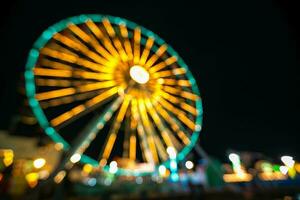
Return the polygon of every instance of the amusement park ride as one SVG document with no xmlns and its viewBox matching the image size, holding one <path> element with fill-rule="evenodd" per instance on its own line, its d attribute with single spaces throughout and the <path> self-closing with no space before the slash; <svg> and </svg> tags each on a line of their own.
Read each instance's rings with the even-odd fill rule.
<svg viewBox="0 0 300 200">
<path fill-rule="evenodd" d="M 40 125 L 48 136 L 55 142 L 57 147 L 65 150 L 65 155 L 56 172 L 62 169 L 69 163 L 83 162 L 109 172 L 110 163 L 118 161 L 118 174 L 140 175 L 155 170 L 161 165 L 169 166 L 172 159 L 178 161 L 183 160 L 196 144 L 202 125 L 202 103 L 196 82 L 186 64 L 170 45 L 166 44 L 161 38 L 149 30 L 130 21 L 117 17 L 98 15 L 81 15 L 63 20 L 55 24 L 44 31 L 34 44 L 27 61 L 25 74 L 26 82 L 26 91 L 30 105 Z M 139 166 L 147 164 L 153 170 L 145 171 Z"/>
</svg>

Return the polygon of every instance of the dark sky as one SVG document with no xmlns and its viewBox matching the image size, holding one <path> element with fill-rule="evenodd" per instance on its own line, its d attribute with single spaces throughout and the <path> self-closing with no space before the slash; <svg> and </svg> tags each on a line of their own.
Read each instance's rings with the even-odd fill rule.
<svg viewBox="0 0 300 200">
<path fill-rule="evenodd" d="M 285 153 L 300 156 L 299 136 L 300 130 L 299 126 L 300 102 L 299 91 L 300 87 L 299 64 L 299 40 L 295 5 L 286 1 L 263 1 L 259 0 L 247 1 L 236 0 L 232 1 L 217 0 L 190 2 L 186 1 L 162 3 L 164 1 L 141 1 L 133 3 L 126 1 L 78 1 L 30 1 L 11 1 L 7 7 L 1 6 L 0 32 L 1 44 L 0 52 L 1 70 L 0 128 L 6 128 L 12 115 L 18 112 L 18 101 L 16 87 L 23 71 L 28 51 L 37 37 L 49 26 L 66 17 L 86 13 L 97 13 L 118 16 L 131 20 L 151 30 L 159 35 L 177 51 L 189 66 L 198 83 L 204 104 L 204 119 L 200 142 L 207 152 L 220 157 L 224 157 L 226 149 L 261 151 L 270 156 L 277 157 Z"/>
</svg>

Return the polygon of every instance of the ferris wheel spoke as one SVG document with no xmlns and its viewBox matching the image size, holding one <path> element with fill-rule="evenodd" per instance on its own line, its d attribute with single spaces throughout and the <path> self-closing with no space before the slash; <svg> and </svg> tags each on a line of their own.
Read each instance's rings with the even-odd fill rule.
<svg viewBox="0 0 300 200">
<path fill-rule="evenodd" d="M 139 62 L 139 64 L 143 66 L 146 62 L 149 55 L 151 49 L 154 43 L 154 38 L 152 37 L 148 37 L 148 38 L 145 45 L 144 49 L 142 53 L 141 58 Z"/>
<path fill-rule="evenodd" d="M 95 36 L 100 40 L 102 40 L 104 46 L 110 53 L 113 57 L 118 58 L 119 58 L 119 55 L 117 51 L 112 44 L 112 43 L 109 37 L 104 33 L 103 32 L 93 21 L 89 20 L 86 23 L 88 27 Z"/>
<path fill-rule="evenodd" d="M 130 160 L 135 160 L 136 158 L 136 145 L 137 141 L 136 137 L 137 123 L 138 123 L 137 116 L 136 117 L 137 111 L 136 100 L 134 99 L 132 99 L 131 104 L 131 109 L 130 132 L 130 137 L 129 144 L 130 142 L 129 149 L 129 156 Z"/>
<path fill-rule="evenodd" d="M 108 60 L 113 60 L 117 58 L 117 53 L 112 47 L 112 46 L 105 42 L 104 43 L 104 47 L 99 43 L 97 39 L 95 39 L 93 35 L 90 35 L 92 39 L 91 42 L 92 46 L 96 49 L 96 51 Z M 99 40 L 103 39 L 106 41 L 107 41 L 102 32 L 99 28 L 91 19 L 87 20 L 85 24 L 86 24 L 87 28 L 97 37 L 95 38 L 101 39 Z"/>
<path fill-rule="evenodd" d="M 148 162 L 149 163 L 153 163 L 153 158 L 147 142 L 146 134 L 142 123 L 140 117 L 139 111 L 138 100 L 133 98 L 132 100 L 131 107 L 132 108 L 133 118 L 136 123 L 137 133 L 138 138 L 139 138 L 142 155 L 144 160 Z"/>
<path fill-rule="evenodd" d="M 144 128 L 140 120 L 138 122 L 137 130 L 140 141 L 140 145 L 142 150 L 142 155 L 145 161 L 149 163 L 154 163 L 151 151 L 150 152 L 149 147 L 148 145 L 146 136 Z"/>
<path fill-rule="evenodd" d="M 91 92 L 89 92 L 81 94 L 77 94 L 65 97 L 58 98 L 46 101 L 44 101 L 40 102 L 41 107 L 45 109 L 45 108 L 59 106 L 59 105 L 68 104 L 78 101 L 85 100 L 96 96 L 95 92 L 93 91 Z"/>
<path fill-rule="evenodd" d="M 89 84 L 77 86 L 78 87 L 72 87 L 61 89 L 53 90 L 36 94 L 36 99 L 40 101 L 45 100 L 61 97 L 66 96 L 73 95 L 75 94 L 88 92 L 105 88 L 109 88 L 114 86 L 117 84 L 113 81 L 106 81 L 102 82 L 90 83 Z"/>
<path fill-rule="evenodd" d="M 95 39 L 93 35 L 87 33 L 77 26 L 73 24 L 72 23 L 69 27 L 70 30 L 77 36 L 86 43 L 91 45 L 96 51 L 98 53 L 106 59 L 106 61 L 107 61 L 114 60 L 115 58 L 101 46 L 99 42 Z M 91 20 L 89 20 L 85 23 L 89 29 L 93 32 L 95 32 L 94 30 L 96 29 L 97 32 L 97 26 L 95 29 L 95 25 L 96 26 Z M 81 44 L 82 47 L 89 50 L 89 48 L 84 44 L 80 41 L 76 40 L 78 41 L 77 43 Z M 104 61 L 105 63 L 105 60 L 103 60 Z M 100 58 L 102 58 L 101 56 Z"/>
<path fill-rule="evenodd" d="M 153 105 L 150 99 L 148 97 L 146 100 L 145 98 L 145 103 L 150 113 L 152 113 L 153 116 L 157 118 L 163 129 L 164 130 L 165 130 L 168 136 L 171 140 L 174 147 L 176 147 L 176 149 L 180 149 L 182 146 L 174 136 L 169 129 L 165 124 L 163 119 L 161 118 L 160 117 L 157 112 L 155 107 Z M 164 120 L 167 121 L 168 123 L 168 120 Z"/>
<path fill-rule="evenodd" d="M 140 44 L 141 36 L 141 32 L 140 27 L 139 29 L 138 27 L 134 29 L 133 38 L 134 42 L 133 43 L 134 48 L 133 51 L 133 60 L 134 64 L 138 64 L 140 59 Z"/>
<path fill-rule="evenodd" d="M 168 129 L 165 127 L 157 114 L 152 106 L 152 104 L 146 103 L 146 105 L 147 109 L 150 114 L 150 115 L 158 128 L 161 132 L 162 137 L 164 141 L 167 146 L 174 146 L 174 145 L 169 135 Z"/>
<path fill-rule="evenodd" d="M 91 70 L 95 72 L 109 72 L 114 71 L 110 68 L 106 69 L 101 65 L 97 63 L 92 62 L 82 58 L 80 58 L 76 55 L 74 55 L 62 52 L 52 49 L 51 49 L 47 47 L 43 47 L 45 48 L 41 49 L 40 53 L 46 56 L 48 56 L 62 61 L 74 64 L 76 64 L 87 69 Z M 109 66 L 113 66 L 116 64 L 114 63 L 110 63 L 106 65 Z M 108 70 L 109 69 L 111 70 Z"/>
<path fill-rule="evenodd" d="M 163 86 L 163 88 L 162 89 L 169 93 L 182 97 L 186 99 L 192 100 L 194 101 L 198 100 L 199 96 L 190 92 L 186 91 L 176 88 L 175 88 L 171 86 Z"/>
<path fill-rule="evenodd" d="M 150 73 L 154 73 L 161 70 L 162 69 L 163 69 L 168 66 L 173 64 L 177 61 L 177 57 L 175 56 L 171 56 L 173 57 L 170 57 L 163 61 L 151 67 L 150 67 L 149 71 Z"/>
<path fill-rule="evenodd" d="M 173 105 L 162 98 L 157 98 L 158 102 L 165 108 L 171 112 L 175 114 L 175 116 L 177 116 L 186 126 L 192 130 L 195 130 L 195 123 L 189 119 L 186 115 L 186 113 L 174 107 Z"/>
<path fill-rule="evenodd" d="M 115 32 L 113 27 L 112 26 L 110 22 L 106 17 L 102 22 L 104 26 L 105 29 L 111 38 L 113 38 L 115 36 Z"/>
<path fill-rule="evenodd" d="M 92 34 L 88 34 L 88 35 L 90 38 L 90 40 L 88 42 L 98 53 L 99 54 L 108 60 L 115 60 L 115 57 L 102 46 L 99 42 Z M 91 29 L 95 29 L 93 22 L 91 20 L 87 20 L 85 24 L 89 30 L 93 32 Z M 90 23 L 92 22 L 92 24 Z M 97 27 L 95 28 L 97 29 Z"/>
<path fill-rule="evenodd" d="M 114 45 L 115 46 L 122 61 L 125 63 L 127 62 L 128 58 L 125 51 L 122 46 L 122 42 L 120 40 L 116 35 L 115 31 L 108 19 L 104 19 L 103 22 L 104 27 L 109 36 L 111 37 Z"/>
<path fill-rule="evenodd" d="M 191 115 L 197 116 L 198 112 L 197 109 L 189 104 L 182 101 L 183 102 L 179 102 L 181 103 L 179 104 L 181 108 L 187 112 L 193 114 Z"/>
<path fill-rule="evenodd" d="M 56 33 L 53 37 L 55 40 L 60 42 L 66 46 L 72 49 L 80 52 L 84 55 L 97 63 L 101 64 L 106 66 L 109 61 L 103 58 L 91 50 L 85 45 L 81 42 L 77 40 L 75 40 L 75 38 L 68 37 L 63 35 L 59 33 Z M 77 33 L 76 35 L 81 35 Z M 78 26 L 77 28 L 79 29 Z"/>
<path fill-rule="evenodd" d="M 72 76 L 72 71 L 70 70 L 65 70 L 51 69 L 39 68 L 35 67 L 33 71 L 35 76 L 39 76 L 54 77 L 71 78 Z"/>
<path fill-rule="evenodd" d="M 187 145 L 190 143 L 190 139 L 189 138 L 185 133 L 185 132 L 181 130 L 181 126 L 182 127 L 178 122 L 174 120 L 174 116 L 172 116 L 161 106 L 157 103 L 156 103 L 154 107 L 155 107 L 159 114 L 163 117 L 166 122 L 170 124 L 170 126 L 172 129 L 186 146 Z"/>
<path fill-rule="evenodd" d="M 145 104 L 142 98 L 141 97 L 138 101 L 138 105 L 139 109 L 140 117 L 145 130 L 147 139 L 148 145 L 152 154 L 153 159 L 154 163 L 158 163 L 159 160 L 158 159 L 157 151 L 155 143 L 153 136 L 153 130 L 151 127 L 150 120 L 149 120 L 145 105 Z"/>
<path fill-rule="evenodd" d="M 56 127 L 59 126 L 60 126 L 67 121 L 69 121 L 72 119 L 74 120 L 81 115 L 89 112 L 93 109 L 92 108 L 98 107 L 95 105 L 98 105 L 99 106 L 102 102 L 106 100 L 113 95 L 115 95 L 118 91 L 118 87 L 115 87 L 108 90 L 87 101 L 83 104 L 81 104 L 62 114 L 56 117 L 50 121 L 52 125 Z"/>
<path fill-rule="evenodd" d="M 68 54 L 73 56 L 77 56 L 77 53 L 65 47 L 64 44 L 60 44 L 56 42 L 52 42 L 48 44 L 44 47 L 51 49 L 54 49 L 60 52 L 64 52 Z"/>
<path fill-rule="evenodd" d="M 152 55 L 147 61 L 145 65 L 145 69 L 146 67 L 147 69 L 151 67 L 166 51 L 167 50 L 167 46 L 168 45 L 164 44 L 162 45 L 156 50 L 155 54 Z"/>
<path fill-rule="evenodd" d="M 162 82 L 160 83 L 164 85 L 174 86 L 187 87 L 191 87 L 191 85 L 189 81 L 187 80 L 180 79 L 168 78 L 164 79 L 166 78 L 161 78 L 157 79 Z"/>
<path fill-rule="evenodd" d="M 99 132 L 104 126 L 106 121 L 108 121 L 113 114 L 119 107 L 122 101 L 122 97 L 119 97 L 113 101 L 100 115 L 96 115 L 83 129 L 73 143 L 73 148 L 69 150 L 69 154 L 72 155 L 75 153 L 83 154 L 88 147 L 89 147 L 91 143 L 96 137 Z"/>
<path fill-rule="evenodd" d="M 153 127 L 151 123 L 149 123 L 150 121 L 149 117 L 148 119 L 146 108 L 145 111 L 147 118 L 145 120 L 146 122 L 145 127 L 149 127 L 149 134 L 151 134 L 154 141 L 155 146 L 157 147 L 157 151 L 159 156 L 162 160 L 166 160 L 167 158 L 167 153 L 162 143 L 157 134 L 155 129 Z M 149 104 L 150 103 L 151 103 L 147 97 L 145 100 L 145 105 Z"/>
<path fill-rule="evenodd" d="M 37 86 L 54 87 L 64 87 L 77 86 L 93 83 L 96 81 L 75 80 L 63 80 L 47 78 L 36 78 L 36 84 Z"/>
<path fill-rule="evenodd" d="M 176 88 L 178 87 L 167 86 L 163 86 L 162 89 L 163 90 L 173 95 L 177 95 L 180 96 L 181 89 Z"/>
<path fill-rule="evenodd" d="M 113 42 L 118 51 L 122 61 L 125 63 L 128 61 L 128 58 L 126 53 L 123 47 L 121 41 L 120 43 L 119 37 L 118 39 L 117 37 L 113 39 Z"/>
<path fill-rule="evenodd" d="M 128 32 L 127 28 L 125 24 L 120 24 L 119 27 L 121 34 L 121 35 L 124 39 L 124 44 L 125 50 L 127 54 L 129 62 L 130 61 L 134 60 L 133 59 L 133 53 L 130 42 L 128 38 Z"/>
<path fill-rule="evenodd" d="M 181 96 L 185 98 L 190 100 L 195 101 L 199 99 L 199 96 L 193 93 L 186 91 L 182 91 L 180 95 Z"/>
<path fill-rule="evenodd" d="M 161 71 L 156 72 L 152 73 L 152 76 L 155 78 L 161 78 L 173 76 L 182 75 L 186 73 L 186 70 L 183 68 L 176 68 L 176 69 Z"/>
<path fill-rule="evenodd" d="M 176 97 L 162 90 L 160 92 L 161 97 L 169 101 L 174 104 L 178 104 L 180 102 L 178 98 L 179 97 Z"/>
<path fill-rule="evenodd" d="M 125 126 L 124 135 L 123 148 L 123 152 L 122 156 L 126 158 L 129 158 L 129 148 L 130 132 L 131 129 L 130 128 L 131 123 L 130 118 L 130 110 L 128 107 L 128 112 L 126 112 L 125 119 Z"/>
<path fill-rule="evenodd" d="M 157 147 L 159 156 L 160 156 L 161 160 L 162 160 L 164 161 L 168 159 L 168 155 L 161 140 L 157 134 L 155 132 L 154 137 L 155 143 Z"/>
<path fill-rule="evenodd" d="M 94 80 L 102 81 L 105 80 L 112 80 L 113 78 L 113 74 L 97 73 L 84 71 L 82 70 L 64 70 L 52 69 L 40 68 L 36 67 L 35 69 L 34 67 L 34 72 L 35 76 L 55 77 L 64 78 L 80 78 Z"/>
<path fill-rule="evenodd" d="M 121 124 L 126 113 L 131 99 L 127 95 L 126 97 L 125 95 L 124 100 L 118 113 L 114 121 L 111 129 L 110 130 L 107 138 L 108 138 L 104 146 L 104 147 L 101 160 L 100 159 L 100 163 L 106 163 L 109 158 L 119 131 Z"/>
<path fill-rule="evenodd" d="M 44 59 L 41 59 L 41 64 L 39 65 L 48 67 L 58 70 L 71 70 L 74 68 L 71 66 L 66 64 L 60 63 L 62 62 L 52 61 L 46 58 L 42 58 Z"/>
<path fill-rule="evenodd" d="M 161 132 L 161 134 L 168 148 L 169 147 L 173 147 L 176 149 L 181 149 L 181 145 L 178 140 L 174 136 L 169 129 L 165 124 L 164 122 L 159 116 L 152 104 L 150 102 L 146 104 L 146 105 L 151 116 L 153 117 L 154 121 L 160 130 Z"/>
<path fill-rule="evenodd" d="M 129 144 L 129 159 L 133 161 L 134 160 L 136 160 L 136 145 L 137 141 L 136 140 L 136 136 L 134 132 L 132 131 L 130 135 Z"/>
</svg>

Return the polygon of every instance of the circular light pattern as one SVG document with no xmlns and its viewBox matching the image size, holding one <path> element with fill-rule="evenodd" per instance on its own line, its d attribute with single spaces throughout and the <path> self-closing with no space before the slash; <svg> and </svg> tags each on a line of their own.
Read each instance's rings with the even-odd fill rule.
<svg viewBox="0 0 300 200">
<path fill-rule="evenodd" d="M 62 21 L 48 28 L 35 43 L 29 54 L 25 72 L 26 90 L 30 105 L 40 124 L 47 134 L 58 144 L 66 150 L 72 149 L 73 155 L 70 160 L 74 163 L 80 161 L 109 170 L 108 164 L 115 157 L 133 162 L 135 167 L 140 162 L 150 163 L 154 166 L 164 163 L 168 164 L 169 155 L 167 151 L 168 147 L 173 148 L 177 160 L 182 160 L 196 143 L 202 123 L 202 105 L 197 85 L 187 66 L 177 53 L 159 37 L 152 32 L 130 21 L 116 17 L 97 15 L 79 15 Z M 104 141 L 98 145 L 98 156 L 90 154 L 89 149 L 95 141 Z M 120 162 L 117 173 L 128 173 L 126 162 Z M 80 140 L 73 143 L 81 132 Z M 86 123 L 86 127 L 77 127 L 81 124 Z"/>
</svg>

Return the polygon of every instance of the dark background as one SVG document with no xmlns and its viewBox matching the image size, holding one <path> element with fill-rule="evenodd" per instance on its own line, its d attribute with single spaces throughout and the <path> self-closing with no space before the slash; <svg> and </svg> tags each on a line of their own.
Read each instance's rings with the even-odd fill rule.
<svg viewBox="0 0 300 200">
<path fill-rule="evenodd" d="M 137 2 L 123 1 L 59 1 L 55 0 L 41 1 L 16 1 L 11 0 L 8 5 L 1 5 L 0 10 L 1 15 L 0 24 L 0 69 L 1 74 L 0 83 L 0 129 L 6 129 L 13 115 L 18 113 L 22 107 L 16 88 L 20 81 L 29 50 L 36 39 L 47 27 L 67 17 L 87 13 L 97 13 L 118 16 L 131 20 L 151 30 L 159 35 L 169 43 L 182 57 L 189 66 L 196 79 L 200 89 L 204 106 L 204 121 L 200 139 L 200 143 L 208 153 L 223 159 L 228 148 L 240 150 L 260 151 L 276 158 L 283 154 L 295 155 L 300 159 L 300 147 L 298 137 L 300 130 L 299 126 L 300 102 L 299 91 L 300 87 L 299 64 L 299 26 L 297 22 L 298 15 L 296 4 L 285 0 L 279 1 L 262 0 L 244 1 L 236 0 L 232 1 L 216 0 L 187 2 L 189 1 L 157 1 L 141 1 Z"/>
</svg>

